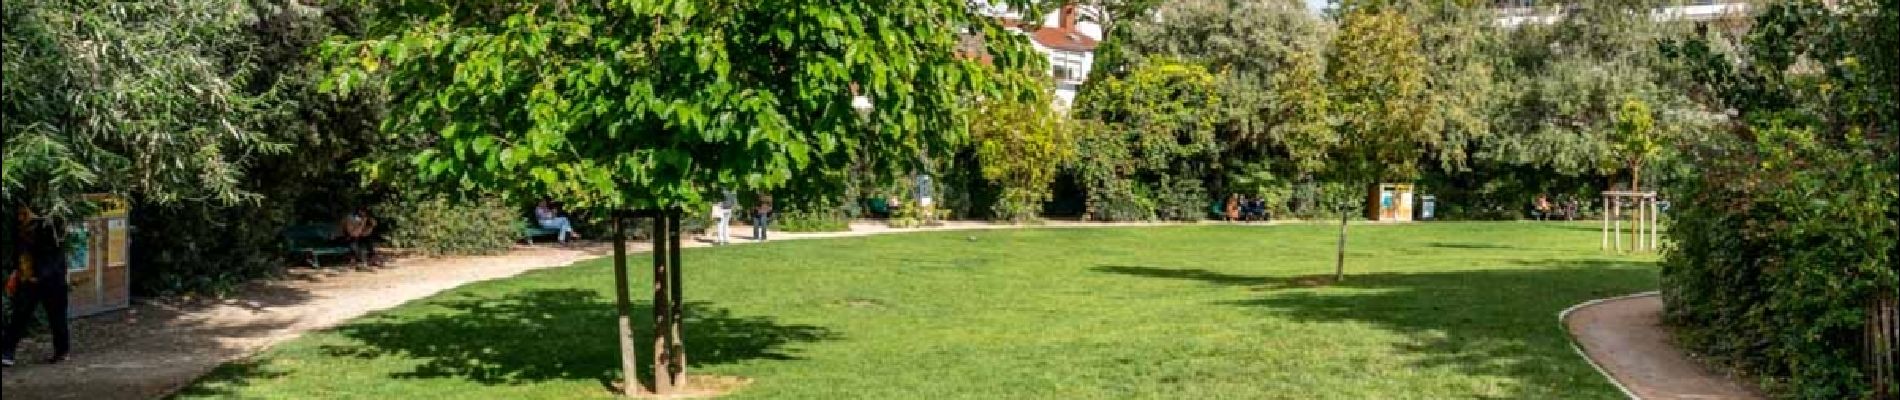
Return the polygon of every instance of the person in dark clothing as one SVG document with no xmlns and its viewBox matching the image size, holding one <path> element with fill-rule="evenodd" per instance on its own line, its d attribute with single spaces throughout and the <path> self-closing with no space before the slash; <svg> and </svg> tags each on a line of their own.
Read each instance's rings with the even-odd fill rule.
<svg viewBox="0 0 1900 400">
<path fill-rule="evenodd" d="M 366 208 L 359 207 L 345 217 L 339 222 L 338 227 L 341 239 L 349 244 L 361 268 L 378 267 L 383 265 L 377 257 L 373 235 L 378 225 L 377 221 Z"/>
<path fill-rule="evenodd" d="M 71 350 L 69 325 L 67 319 L 68 298 L 67 263 L 55 224 L 35 224 L 31 213 L 23 208 L 18 213 L 15 247 L 21 258 L 19 268 L 12 279 L 10 323 L 0 335 L 0 365 L 11 366 L 15 363 L 15 352 L 34 320 L 33 313 L 36 308 L 43 310 L 50 327 L 55 353 L 47 362 L 56 363 L 67 360 Z"/>
</svg>

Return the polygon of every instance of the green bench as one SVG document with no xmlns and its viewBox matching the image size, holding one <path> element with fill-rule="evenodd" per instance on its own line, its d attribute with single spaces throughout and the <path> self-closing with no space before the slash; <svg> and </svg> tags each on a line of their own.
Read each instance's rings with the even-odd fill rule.
<svg viewBox="0 0 1900 400">
<path fill-rule="evenodd" d="M 538 237 L 555 237 L 558 241 L 559 229 L 544 228 L 538 224 L 530 222 L 518 223 L 518 236 L 529 245 L 535 244 L 534 238 Z"/>
<path fill-rule="evenodd" d="M 287 252 L 293 255 L 302 256 L 310 266 L 320 268 L 320 257 L 324 256 L 345 255 L 353 253 L 351 248 L 337 241 L 335 237 L 336 227 L 332 224 L 306 224 L 289 227 L 282 233 Z"/>
</svg>

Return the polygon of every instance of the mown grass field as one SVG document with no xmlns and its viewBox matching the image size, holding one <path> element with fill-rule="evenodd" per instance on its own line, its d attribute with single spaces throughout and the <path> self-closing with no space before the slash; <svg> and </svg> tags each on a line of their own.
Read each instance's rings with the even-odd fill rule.
<svg viewBox="0 0 1900 400">
<path fill-rule="evenodd" d="M 1346 281 L 1317 287 L 1312 276 L 1331 274 L 1336 226 L 1321 225 L 1083 228 L 940 232 L 689 249 L 684 251 L 690 372 L 752 379 L 728 398 L 874 399 L 1119 398 L 1183 399 L 1620 398 L 1620 394 L 1572 350 L 1554 315 L 1567 306 L 1590 299 L 1654 289 L 1657 275 L 1653 257 L 1599 253 L 1596 226 L 1588 224 L 1501 222 L 1353 226 Z M 279 345 L 250 361 L 224 366 L 180 395 L 185 398 L 610 398 L 618 367 L 610 267 L 605 259 L 464 287 Z M 650 274 L 643 254 L 633 257 L 640 322 L 649 325 Z M 636 343 L 651 344 L 644 327 Z"/>
</svg>

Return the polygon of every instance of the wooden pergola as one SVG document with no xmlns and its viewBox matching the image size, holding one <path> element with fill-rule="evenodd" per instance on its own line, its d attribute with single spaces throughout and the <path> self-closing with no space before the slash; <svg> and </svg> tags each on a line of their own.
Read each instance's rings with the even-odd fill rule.
<svg viewBox="0 0 1900 400">
<path fill-rule="evenodd" d="M 1604 202 L 1601 249 L 1608 250 L 1624 251 L 1623 231 L 1625 218 L 1631 221 L 1630 237 L 1630 250 L 1639 251 L 1655 251 L 1660 243 L 1658 221 L 1658 197 L 1655 191 L 1605 191 L 1603 194 Z M 1634 212 L 1630 214 L 1624 214 L 1624 208 L 1631 208 Z"/>
</svg>

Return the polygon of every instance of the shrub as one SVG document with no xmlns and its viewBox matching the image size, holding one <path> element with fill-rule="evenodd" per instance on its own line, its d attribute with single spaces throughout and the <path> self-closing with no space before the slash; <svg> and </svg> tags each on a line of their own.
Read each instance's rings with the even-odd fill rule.
<svg viewBox="0 0 1900 400">
<path fill-rule="evenodd" d="M 793 210 L 774 215 L 773 227 L 780 231 L 787 232 L 842 232 L 850 230 L 850 221 L 841 211 L 823 212 L 815 212 L 799 210 Z"/>
<path fill-rule="evenodd" d="M 1872 358 L 1864 331 L 1876 295 L 1894 296 L 1897 286 L 1895 221 L 1887 214 L 1895 201 L 1896 177 L 1879 162 L 1881 150 L 1865 138 L 1821 139 L 1810 128 L 1789 128 L 1776 121 L 1757 131 L 1755 141 L 1700 149 L 1699 160 L 1705 172 L 1700 179 L 1685 179 L 1672 188 L 1677 199 L 1662 278 L 1668 322 L 1681 328 L 1679 338 L 1690 347 L 1764 377 L 1765 386 L 1783 396 L 1805 398 L 1865 398 L 1873 396 L 1869 369 L 1862 363 Z"/>
<path fill-rule="evenodd" d="M 494 199 L 459 201 L 431 197 L 411 196 L 411 198 L 393 201 L 378 207 L 376 214 L 381 217 L 383 237 L 389 246 L 410 249 L 429 255 L 465 255 L 492 254 L 509 249 L 518 238 L 525 219 L 515 210 Z"/>
</svg>

